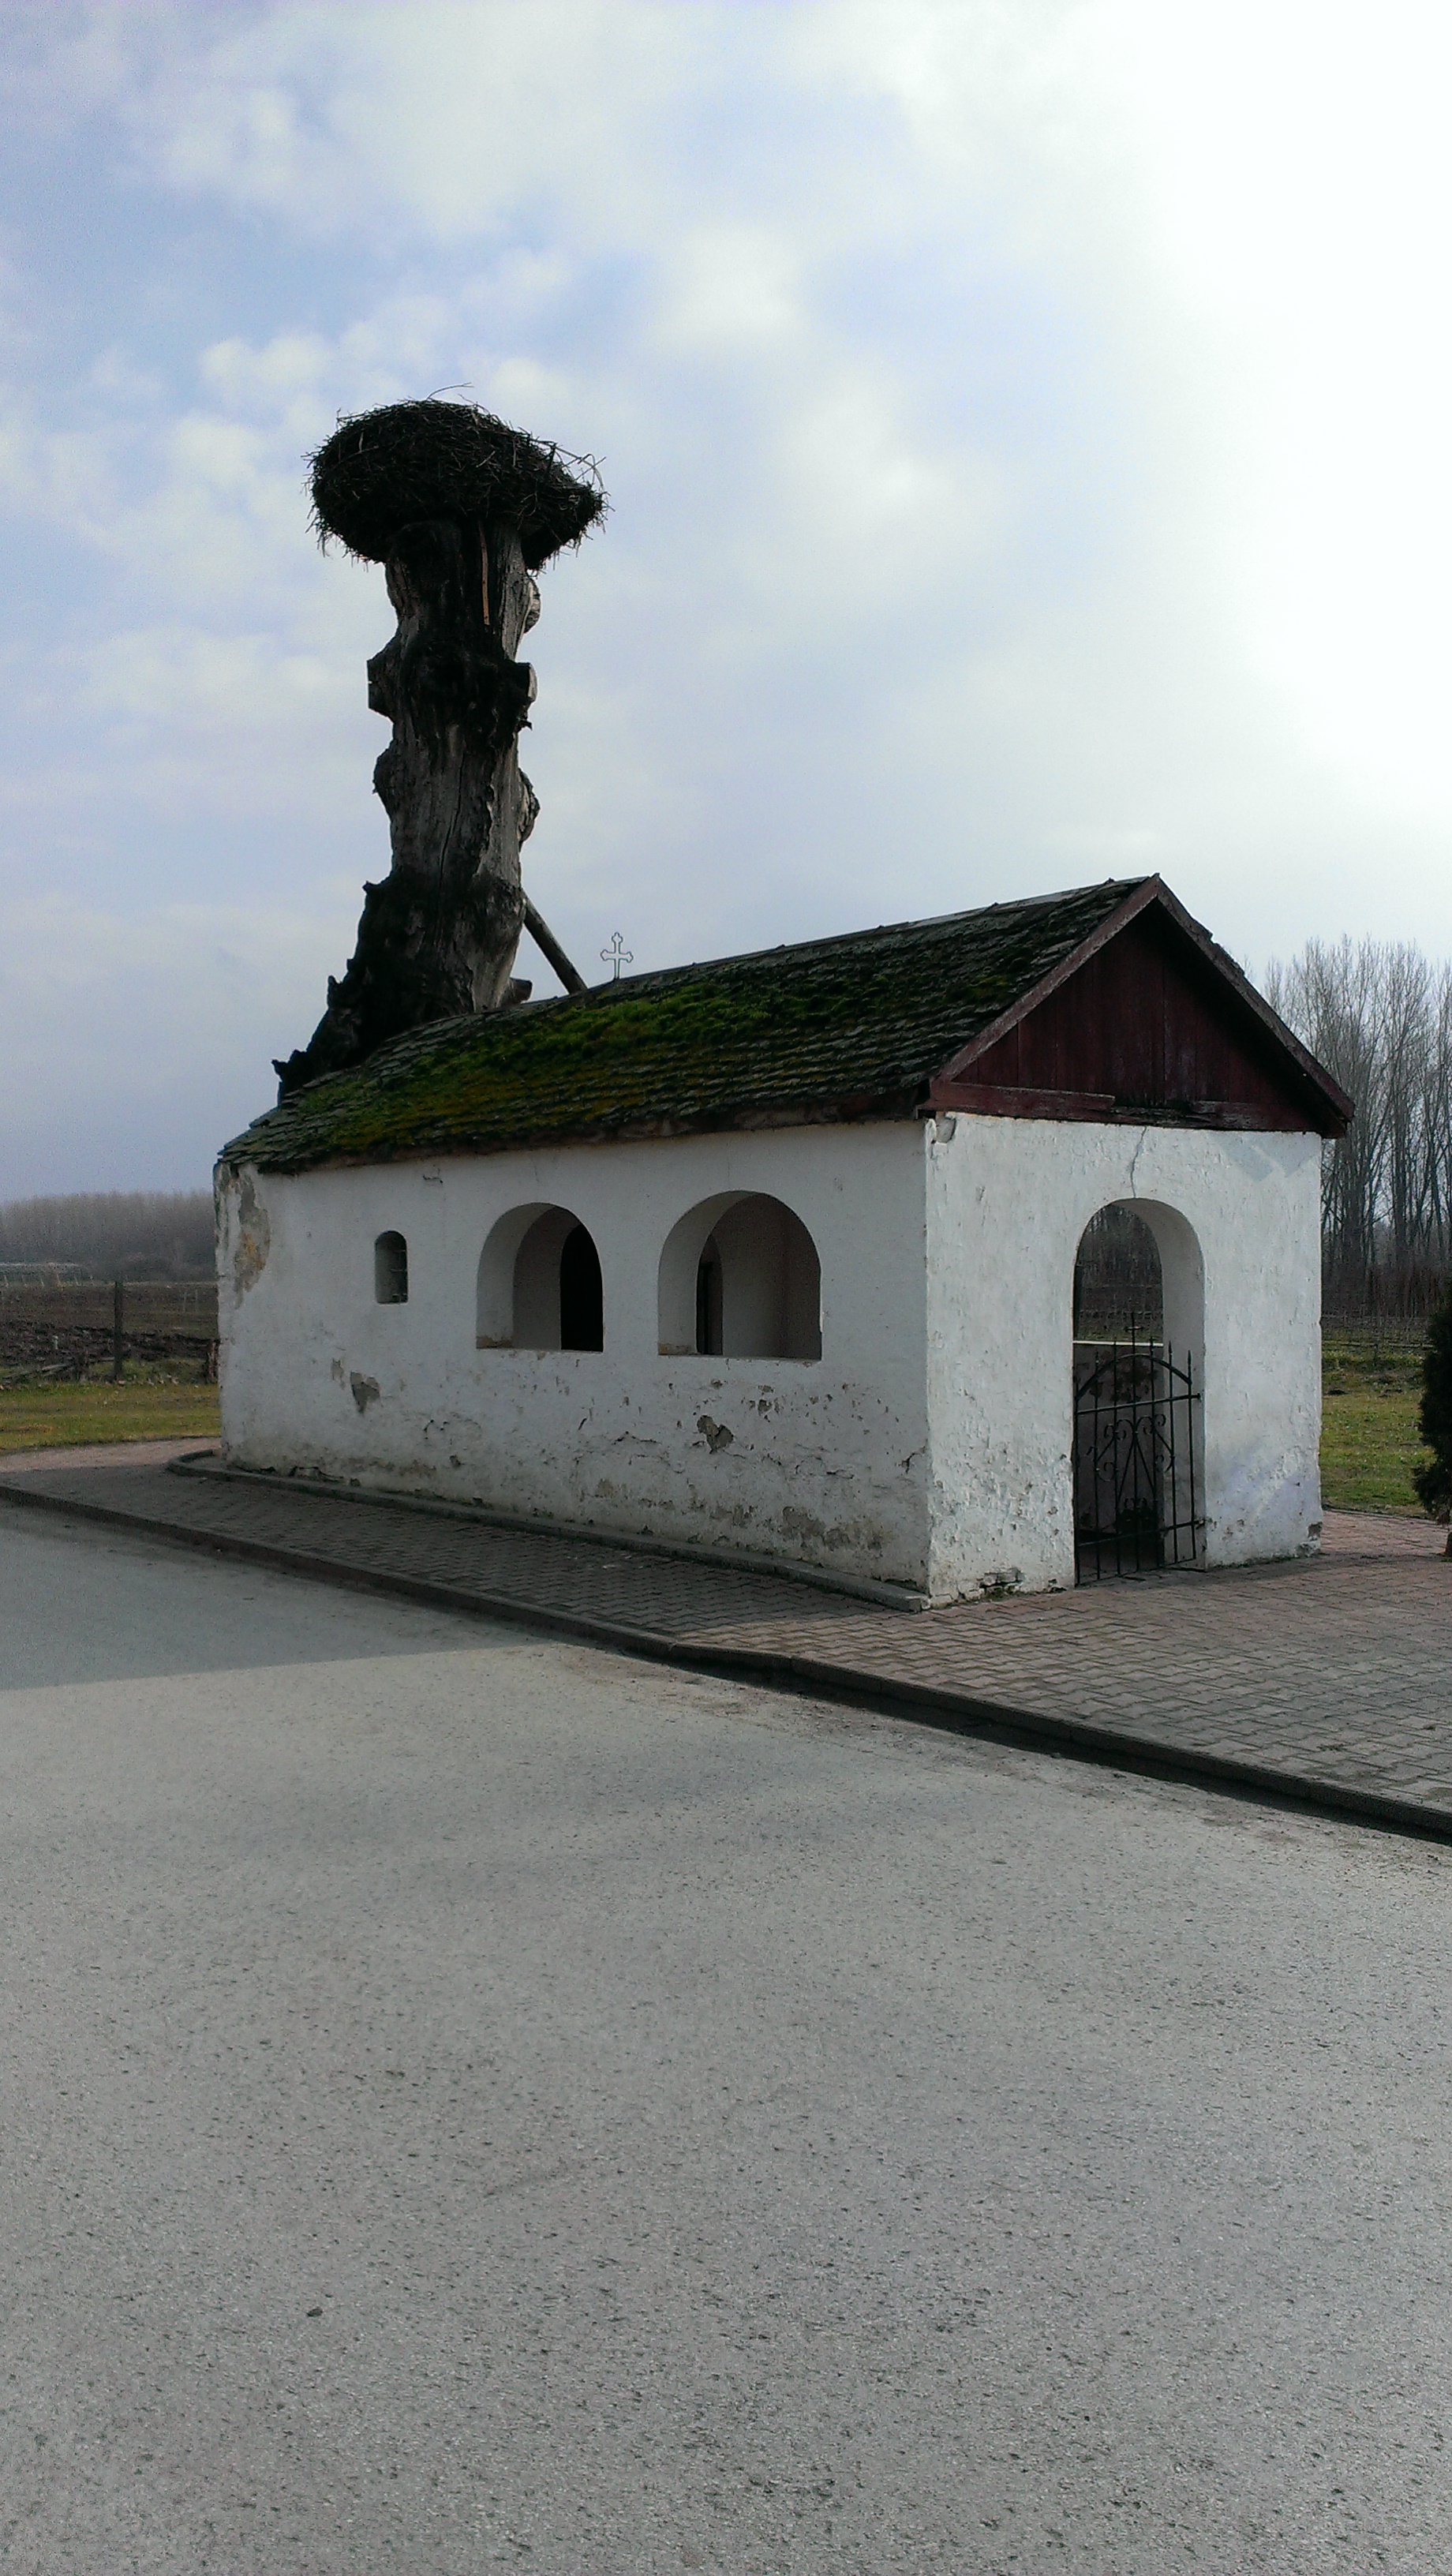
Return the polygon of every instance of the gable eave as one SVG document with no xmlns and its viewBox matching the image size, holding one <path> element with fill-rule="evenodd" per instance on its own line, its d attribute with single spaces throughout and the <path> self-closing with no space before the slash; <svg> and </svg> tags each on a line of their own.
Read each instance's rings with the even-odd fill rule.
<svg viewBox="0 0 1452 2576">
<path fill-rule="evenodd" d="M 954 1081 L 964 1076 L 972 1064 L 1064 985 L 1164 890 L 1158 876 L 1145 879 L 1062 959 L 1022 993 L 984 1029 L 936 1070 L 934 1081 Z"/>
<path fill-rule="evenodd" d="M 1319 1112 L 1308 1123 L 1325 1138 L 1342 1135 L 1355 1115 L 1354 1102 L 1271 1008 L 1230 956 L 1155 875 L 1144 880 L 1062 960 L 937 1070 L 931 1088 L 969 1081 L 973 1065 L 1060 989 L 1137 918 L 1151 909 L 1159 911 L 1206 963 L 1234 1000 L 1254 1021 L 1285 1064 L 1296 1091 L 1310 1096 L 1308 1104 Z"/>
<path fill-rule="evenodd" d="M 1328 1136 L 1343 1134 L 1355 1116 L 1355 1103 L 1265 1000 L 1234 960 L 1158 879 L 1157 903 L 1170 921 L 1225 982 L 1236 1000 L 1246 1009 L 1275 1048 L 1289 1063 L 1303 1085 L 1323 1104 L 1330 1122 L 1319 1131 Z"/>
</svg>

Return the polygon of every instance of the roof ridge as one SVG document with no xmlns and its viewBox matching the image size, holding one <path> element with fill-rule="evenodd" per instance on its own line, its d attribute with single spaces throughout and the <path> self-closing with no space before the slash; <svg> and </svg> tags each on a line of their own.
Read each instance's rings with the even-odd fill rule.
<svg viewBox="0 0 1452 2576">
<path fill-rule="evenodd" d="M 554 1004 L 562 1000 L 583 1001 L 609 996 L 629 985 L 640 986 L 661 979 L 805 956 L 812 952 L 828 953 L 863 941 L 910 933 L 944 932 L 993 917 L 1038 911 L 1097 894 L 1123 901 L 1150 881 L 1149 873 L 1129 880 L 1108 879 L 1039 896 L 1023 897 L 948 913 L 862 927 L 801 941 L 780 942 L 771 947 L 682 962 L 676 966 L 642 970 L 640 974 L 588 988 L 584 994 L 540 997 L 542 1002 Z M 517 1007 L 528 1009 L 541 1007 L 534 1002 Z"/>
<path fill-rule="evenodd" d="M 1151 881 L 1148 876 L 1124 880 L 1109 879 L 1053 893 L 824 935 L 818 938 L 649 969 L 584 988 L 583 992 L 545 995 L 512 1005 L 506 1013 L 458 1015 L 403 1032 L 376 1049 L 361 1065 L 320 1076 L 288 1097 L 317 1096 L 322 1084 L 399 1071 L 417 1059 L 479 1035 L 482 1023 L 516 1026 L 545 1014 L 563 1014 L 610 1007 L 620 1000 L 666 991 L 694 979 L 755 967 L 773 967 L 831 955 L 869 942 L 960 931 L 968 925 L 1040 912 L 1095 896 L 1113 899 L 1110 910 Z"/>
<path fill-rule="evenodd" d="M 913 1115 L 950 1062 L 966 1064 L 976 1043 L 1054 986 L 1123 923 L 1166 894 L 1155 875 L 1095 884 L 663 968 L 489 1014 L 452 1018 L 403 1033 L 360 1065 L 300 1088 L 222 1149 L 224 1162 L 282 1170 L 446 1152 L 487 1153 L 583 1136 L 662 1135 L 729 1124 Z"/>
</svg>

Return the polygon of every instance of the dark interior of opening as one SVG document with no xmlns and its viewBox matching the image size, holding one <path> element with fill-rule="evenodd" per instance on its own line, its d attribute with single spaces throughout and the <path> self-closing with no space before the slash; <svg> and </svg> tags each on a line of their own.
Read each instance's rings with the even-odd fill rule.
<svg viewBox="0 0 1452 2576">
<path fill-rule="evenodd" d="M 577 1224 L 566 1238 L 560 1256 L 560 1347 L 566 1350 L 603 1351 L 603 1282 L 598 1254 L 591 1235 L 583 1225 Z"/>
<path fill-rule="evenodd" d="M 1131 1338 L 1159 1340 L 1163 1333 L 1163 1298 L 1160 1253 L 1150 1226 L 1129 1207 L 1120 1205 L 1103 1208 L 1084 1231 L 1076 1263 L 1074 1287 L 1074 1339 L 1083 1342 L 1112 1342 Z"/>
<path fill-rule="evenodd" d="M 395 1230 L 380 1234 L 375 1243 L 375 1298 L 378 1303 L 402 1303 L 408 1301 L 408 1260 L 406 1239 Z"/>
<path fill-rule="evenodd" d="M 718 1248 L 713 1236 L 704 1248 L 698 1267 L 696 1289 L 696 1350 L 700 1355 L 721 1355 L 723 1347 L 722 1267 Z"/>
</svg>

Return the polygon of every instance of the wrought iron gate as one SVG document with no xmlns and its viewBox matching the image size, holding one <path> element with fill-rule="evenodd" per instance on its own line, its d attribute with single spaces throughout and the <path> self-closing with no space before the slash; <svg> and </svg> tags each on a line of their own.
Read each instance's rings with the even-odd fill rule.
<svg viewBox="0 0 1452 2576">
<path fill-rule="evenodd" d="M 1076 1345 L 1074 1471 L 1076 1578 L 1080 1583 L 1194 1563 L 1197 1551 L 1195 1410 L 1200 1404 L 1189 1355 L 1178 1364 L 1169 1345 L 1136 1336 L 1132 1327 L 1128 1341 Z"/>
</svg>

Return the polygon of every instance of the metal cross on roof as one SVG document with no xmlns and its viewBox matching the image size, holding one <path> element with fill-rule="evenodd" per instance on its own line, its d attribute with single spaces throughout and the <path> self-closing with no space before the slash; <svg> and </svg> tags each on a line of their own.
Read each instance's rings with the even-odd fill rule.
<svg viewBox="0 0 1452 2576">
<path fill-rule="evenodd" d="M 613 980 L 619 981 L 623 966 L 634 962 L 633 953 L 624 946 L 622 933 L 618 930 L 613 933 L 609 946 L 599 951 L 602 961 L 611 964 L 613 968 Z"/>
</svg>

